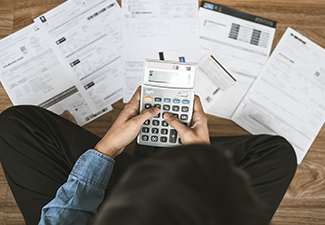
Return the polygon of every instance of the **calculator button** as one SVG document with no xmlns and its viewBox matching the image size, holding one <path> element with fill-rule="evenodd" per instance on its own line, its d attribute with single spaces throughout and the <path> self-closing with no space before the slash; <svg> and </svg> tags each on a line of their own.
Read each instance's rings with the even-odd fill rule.
<svg viewBox="0 0 325 225">
<path fill-rule="evenodd" d="M 182 100 L 182 104 L 189 104 L 189 100 Z"/>
<path fill-rule="evenodd" d="M 167 142 L 167 137 L 161 137 L 160 140 L 162 142 Z"/>
<path fill-rule="evenodd" d="M 162 121 L 162 126 L 167 127 L 168 125 L 169 124 L 165 121 Z"/>
<path fill-rule="evenodd" d="M 187 128 L 188 124 L 187 123 L 183 122 L 183 123 Z"/>
<path fill-rule="evenodd" d="M 148 141 L 149 139 L 150 138 L 146 135 L 142 135 L 141 139 L 143 140 L 141 141 Z"/>
<path fill-rule="evenodd" d="M 175 105 L 173 106 L 172 107 L 172 111 L 179 111 L 179 109 L 180 107 L 176 105 Z"/>
<path fill-rule="evenodd" d="M 161 129 L 161 134 L 166 135 L 168 134 L 168 129 Z"/>
<path fill-rule="evenodd" d="M 149 133 L 149 128 L 147 127 L 143 127 L 142 130 L 143 133 Z"/>
<path fill-rule="evenodd" d="M 151 97 L 147 97 L 149 96 L 145 97 L 145 101 L 152 101 L 154 99 Z"/>
<path fill-rule="evenodd" d="M 156 136 L 152 136 L 151 139 L 152 142 L 157 142 L 158 141 L 158 137 Z"/>
<path fill-rule="evenodd" d="M 155 118 L 160 118 L 160 113 L 159 113 L 155 116 L 153 117 Z"/>
<path fill-rule="evenodd" d="M 170 103 L 171 101 L 171 99 L 169 98 L 164 98 L 164 102 L 166 103 Z"/>
<path fill-rule="evenodd" d="M 144 123 L 144 125 L 150 125 L 150 120 L 146 120 Z"/>
<path fill-rule="evenodd" d="M 182 144 L 181 141 L 180 137 L 178 140 L 179 145 L 180 144 Z"/>
<path fill-rule="evenodd" d="M 169 111 L 170 109 L 170 105 L 163 105 L 163 110 L 165 111 Z"/>
<path fill-rule="evenodd" d="M 156 97 L 153 99 L 157 102 L 161 102 L 162 99 L 160 97 Z"/>
<path fill-rule="evenodd" d="M 189 110 L 190 109 L 186 106 L 183 106 L 181 109 L 182 112 L 188 112 Z"/>
<path fill-rule="evenodd" d="M 178 118 L 178 114 L 172 114 L 174 117 Z"/>
<path fill-rule="evenodd" d="M 159 120 L 153 120 L 152 123 L 153 126 L 159 126 Z"/>
<path fill-rule="evenodd" d="M 174 143 L 176 143 L 177 137 L 177 131 L 175 129 L 171 129 L 173 130 L 170 130 L 169 142 Z"/>
<path fill-rule="evenodd" d="M 184 114 L 181 114 L 180 117 L 181 120 L 187 120 L 188 119 L 188 115 Z"/>
<path fill-rule="evenodd" d="M 152 128 L 151 132 L 154 134 L 158 134 L 159 130 L 158 128 Z"/>
<path fill-rule="evenodd" d="M 153 106 L 151 104 L 147 103 L 145 105 L 145 109 L 151 108 Z"/>
<path fill-rule="evenodd" d="M 178 99 L 173 99 L 173 103 L 178 104 L 180 103 L 180 100 Z"/>
<path fill-rule="evenodd" d="M 154 104 L 154 107 L 156 107 L 160 109 L 161 109 L 161 105 L 159 104 Z"/>
</svg>

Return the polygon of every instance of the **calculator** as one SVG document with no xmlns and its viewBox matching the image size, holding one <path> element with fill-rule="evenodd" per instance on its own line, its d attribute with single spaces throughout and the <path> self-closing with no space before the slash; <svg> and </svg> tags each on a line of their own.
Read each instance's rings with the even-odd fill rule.
<svg viewBox="0 0 325 225">
<path fill-rule="evenodd" d="M 144 61 L 143 76 L 140 103 L 140 112 L 143 112 L 146 108 L 157 107 L 160 109 L 160 113 L 154 117 L 144 122 L 137 138 L 138 144 L 151 146 L 164 147 L 176 146 L 181 144 L 180 138 L 176 130 L 172 127 L 164 120 L 163 115 L 166 111 L 179 119 L 182 123 L 188 127 L 190 126 L 193 112 L 194 91 L 195 79 L 197 69 L 197 65 L 194 63 L 186 63 L 175 61 L 147 60 Z"/>
</svg>

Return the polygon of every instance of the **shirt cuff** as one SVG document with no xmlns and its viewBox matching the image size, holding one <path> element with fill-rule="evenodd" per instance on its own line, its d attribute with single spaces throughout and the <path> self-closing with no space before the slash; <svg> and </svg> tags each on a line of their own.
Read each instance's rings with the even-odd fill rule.
<svg viewBox="0 0 325 225">
<path fill-rule="evenodd" d="M 70 176 L 74 177 L 79 180 L 85 182 L 85 183 L 96 187 L 102 189 L 106 189 L 107 186 L 112 173 L 115 161 L 111 158 L 97 151 L 90 149 L 80 156 L 73 168 L 70 174 Z"/>
</svg>

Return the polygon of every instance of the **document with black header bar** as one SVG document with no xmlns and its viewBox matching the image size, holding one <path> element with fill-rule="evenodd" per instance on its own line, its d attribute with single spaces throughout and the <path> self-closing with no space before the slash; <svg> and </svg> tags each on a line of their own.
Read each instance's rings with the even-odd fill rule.
<svg viewBox="0 0 325 225">
<path fill-rule="evenodd" d="M 233 9 L 222 5 L 211 3 L 206 1 L 202 1 L 199 11 L 201 51 L 202 55 L 211 54 L 227 68 L 228 68 L 237 80 L 236 84 L 230 88 L 223 94 L 222 98 L 218 99 L 213 105 L 208 108 L 206 112 L 213 115 L 225 118 L 230 119 L 236 108 L 263 67 L 269 56 L 271 49 L 275 32 L 276 21 L 270 20 Z"/>
</svg>

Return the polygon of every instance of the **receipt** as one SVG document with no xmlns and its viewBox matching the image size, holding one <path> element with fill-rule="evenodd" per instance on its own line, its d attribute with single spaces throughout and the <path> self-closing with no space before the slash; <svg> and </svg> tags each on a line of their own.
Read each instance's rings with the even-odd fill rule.
<svg viewBox="0 0 325 225">
<path fill-rule="evenodd" d="M 206 54 L 198 63 L 198 70 L 196 76 L 195 88 L 195 92 L 200 98 L 204 111 L 206 111 L 226 92 L 236 83 L 236 80 L 220 62 L 211 54 Z"/>
<path fill-rule="evenodd" d="M 83 125 L 93 120 L 103 113 L 112 110 L 110 106 L 104 108 L 94 114 L 90 109 L 87 103 L 80 93 L 78 89 L 69 77 L 60 62 L 39 31 L 37 25 L 33 24 L 24 28 L 5 38 L 0 41 L 0 80 L 8 95 L 14 105 L 37 105 L 47 109 L 55 113 L 60 114 L 65 110 L 69 110 L 76 120 L 79 125 Z"/>
<path fill-rule="evenodd" d="M 97 0 L 95 1 L 68 1 L 49 11 L 34 20 L 64 67 L 70 77 L 94 113 L 101 111 L 121 98 L 123 94 L 122 51 L 122 36 L 121 9 L 117 2 L 112 0 Z"/>
<path fill-rule="evenodd" d="M 232 118 L 232 120 L 253 134 L 276 134 L 285 137 L 293 146 L 296 152 L 298 162 L 300 164 L 324 123 L 325 119 L 325 50 L 291 28 L 288 28 L 258 77 L 243 100 L 238 107 Z"/>
<path fill-rule="evenodd" d="M 177 51 L 180 57 L 184 57 L 186 62 L 197 62 L 200 58 L 200 51 L 199 30 L 197 13 L 198 7 L 198 0 L 177 0 L 173 1 L 153 0 L 122 0 L 123 24 L 123 65 L 125 77 L 125 88 L 123 100 L 126 102 L 130 99 L 137 86 L 141 85 L 141 81 L 143 68 L 143 61 L 146 59 L 159 59 L 159 52 Z"/>
</svg>

